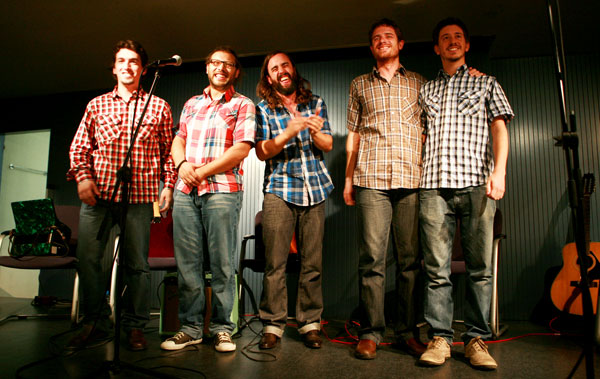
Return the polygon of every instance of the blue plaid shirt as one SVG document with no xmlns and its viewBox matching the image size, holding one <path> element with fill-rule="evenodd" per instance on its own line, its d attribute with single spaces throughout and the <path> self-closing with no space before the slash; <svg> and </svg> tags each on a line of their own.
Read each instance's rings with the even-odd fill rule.
<svg viewBox="0 0 600 379">
<path fill-rule="evenodd" d="M 503 116 L 507 122 L 513 118 L 514 114 L 502 89 L 495 77 L 489 76 L 474 77 L 469 75 L 467 65 L 462 65 L 452 77 L 441 69 L 436 79 L 428 82 L 421 87 L 419 101 L 424 110 L 422 117 L 426 119 L 425 128 L 427 136 L 424 148 L 423 163 L 423 171 L 420 188 L 463 188 L 484 185 L 494 169 L 493 152 L 489 136 L 490 125 L 495 117 Z"/>
<path fill-rule="evenodd" d="M 333 184 L 325 164 L 323 152 L 314 145 L 308 129 L 304 129 L 294 138 L 290 139 L 277 155 L 266 161 L 265 170 L 263 192 L 273 194 L 290 203 L 302 206 L 314 205 L 323 202 L 334 188 Z M 262 100 L 256 107 L 256 142 L 270 140 L 283 132 L 292 116 L 285 107 L 278 106 L 274 109 L 269 108 L 267 101 Z M 330 127 L 327 116 L 327 109 L 323 100 L 319 96 L 313 95 L 308 104 L 297 104 L 297 110 L 303 118 L 318 114 L 325 122 L 320 132 L 331 135 Z"/>
</svg>

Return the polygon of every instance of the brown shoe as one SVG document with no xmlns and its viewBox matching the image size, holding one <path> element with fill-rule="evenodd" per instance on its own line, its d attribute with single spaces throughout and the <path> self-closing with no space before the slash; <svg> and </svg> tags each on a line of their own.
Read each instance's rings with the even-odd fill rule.
<svg viewBox="0 0 600 379">
<path fill-rule="evenodd" d="M 377 346 L 375 342 L 371 340 L 367 339 L 361 339 L 358 344 L 355 351 L 355 357 L 362 359 L 374 359 L 376 355 L 376 350 Z"/>
<path fill-rule="evenodd" d="M 277 343 L 277 342 L 280 338 L 276 335 L 272 333 L 263 333 L 263 335 L 259 343 L 259 348 L 262 349 L 271 349 L 275 347 Z"/>
<path fill-rule="evenodd" d="M 322 342 L 321 338 L 319 336 L 319 331 L 317 330 L 312 330 L 302 335 L 301 335 L 304 343 L 307 347 L 315 349 L 321 348 Z"/>
<path fill-rule="evenodd" d="M 427 345 L 423 344 L 420 340 L 412 338 L 405 340 L 398 340 L 398 348 L 414 356 L 419 356 L 423 354 L 427 349 Z"/>
<path fill-rule="evenodd" d="M 145 350 L 148 344 L 145 338 L 142 330 L 138 329 L 133 329 L 129 332 L 128 339 L 128 348 L 133 351 L 138 351 Z"/>
<path fill-rule="evenodd" d="M 81 349 L 92 344 L 106 340 L 108 336 L 107 332 L 96 328 L 91 324 L 87 325 L 83 325 L 81 332 L 72 338 L 69 342 L 66 347 L 67 349 L 72 350 Z"/>
</svg>

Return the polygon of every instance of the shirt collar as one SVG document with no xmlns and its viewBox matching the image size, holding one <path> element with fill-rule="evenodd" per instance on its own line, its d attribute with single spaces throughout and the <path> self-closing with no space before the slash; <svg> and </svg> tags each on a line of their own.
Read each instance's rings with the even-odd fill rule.
<svg viewBox="0 0 600 379">
<path fill-rule="evenodd" d="M 220 99 L 221 102 L 226 103 L 224 102 L 229 102 L 235 93 L 235 90 L 233 86 L 230 86 L 229 88 Z M 208 86 L 204 89 L 203 93 L 205 97 L 214 101 L 211 96 L 210 93 L 210 86 Z"/>
<path fill-rule="evenodd" d="M 398 73 L 401 75 L 405 76 L 407 71 L 400 63 L 400 65 L 396 71 Z M 373 76 L 377 77 L 382 78 L 376 66 L 373 66 L 372 73 Z"/>
<path fill-rule="evenodd" d="M 116 84 L 113 90 L 110 94 L 113 99 L 121 98 L 118 92 L 118 87 Z M 131 99 L 135 99 L 137 96 L 137 90 L 132 93 Z M 140 89 L 140 93 L 142 97 L 145 95 L 145 92 L 142 87 L 142 89 Z"/>
<path fill-rule="evenodd" d="M 461 75 L 466 73 L 467 71 L 468 73 L 468 67 L 466 63 L 465 63 L 457 69 L 455 75 Z M 438 78 L 450 78 L 450 75 L 445 72 L 443 68 L 438 72 Z"/>
</svg>

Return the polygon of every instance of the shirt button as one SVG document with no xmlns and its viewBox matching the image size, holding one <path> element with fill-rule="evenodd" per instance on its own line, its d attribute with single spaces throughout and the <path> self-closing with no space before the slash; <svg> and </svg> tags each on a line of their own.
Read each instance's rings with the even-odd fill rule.
<svg viewBox="0 0 600 379">
<path fill-rule="evenodd" d="M 393 115 L 396 113 L 393 111 L 390 113 Z"/>
</svg>

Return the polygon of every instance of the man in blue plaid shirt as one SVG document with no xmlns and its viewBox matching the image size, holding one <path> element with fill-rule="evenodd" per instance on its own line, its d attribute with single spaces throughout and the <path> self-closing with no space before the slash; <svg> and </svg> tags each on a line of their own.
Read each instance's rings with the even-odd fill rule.
<svg viewBox="0 0 600 379">
<path fill-rule="evenodd" d="M 453 310 L 450 266 L 456 223 L 460 221 L 461 240 L 468 274 L 466 297 L 465 325 L 467 329 L 463 336 L 466 357 L 475 368 L 494 369 L 498 366 L 482 340 L 492 336 L 488 324 L 491 302 L 493 221 L 496 208 L 495 201 L 503 197 L 505 190 L 505 177 L 508 152 L 508 137 L 506 125 L 513 117 L 513 112 L 502 89 L 494 77 L 489 76 L 469 77 L 464 55 L 470 49 L 469 36 L 466 26 L 459 19 L 449 18 L 440 22 L 433 31 L 434 51 L 440 56 L 443 68 L 436 78 L 421 87 L 419 100 L 423 108 L 426 137 L 423 160 L 423 172 L 420 185 L 420 232 L 427 281 L 425 292 L 425 319 L 430 325 L 430 342 L 419 363 L 434 366 L 442 365 L 449 358 L 454 334 L 452 327 Z"/>
<path fill-rule="evenodd" d="M 308 348 L 320 348 L 322 342 L 319 335 L 323 304 L 321 283 L 322 263 L 322 243 L 324 231 L 325 200 L 334 188 L 324 161 L 324 153 L 332 150 L 333 142 L 324 101 L 308 89 L 308 82 L 301 77 L 287 53 L 276 51 L 266 56 L 261 71 L 261 79 L 257 87 L 257 95 L 263 99 L 256 107 L 256 153 L 258 158 L 266 162 L 265 169 L 263 215 L 263 235 L 266 263 L 260 307 L 260 318 L 264 325 L 263 336 L 259 344 L 260 349 L 272 349 L 282 336 L 287 320 L 287 294 L 285 272 L 291 242 L 296 230 L 301 266 L 298 287 L 296 320 L 304 343 Z"/>
</svg>

